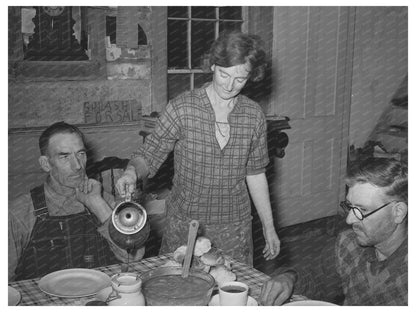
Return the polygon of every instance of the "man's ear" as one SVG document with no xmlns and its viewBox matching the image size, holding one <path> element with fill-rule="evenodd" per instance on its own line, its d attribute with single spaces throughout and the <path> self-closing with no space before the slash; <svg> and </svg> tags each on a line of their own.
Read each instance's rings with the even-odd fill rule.
<svg viewBox="0 0 416 312">
<path fill-rule="evenodd" d="M 50 166 L 49 161 L 47 156 L 43 155 L 39 157 L 39 163 L 41 167 L 45 172 L 49 172 L 50 170 Z"/>
<path fill-rule="evenodd" d="M 394 213 L 394 219 L 395 223 L 399 224 L 403 222 L 405 219 L 407 215 L 408 211 L 408 207 L 406 203 L 402 202 L 399 202 L 394 205 L 394 210 L 393 215 Z"/>
<path fill-rule="evenodd" d="M 211 68 L 212 73 L 213 71 L 214 73 L 215 65 L 216 64 L 211 65 L 210 70 Z"/>
</svg>

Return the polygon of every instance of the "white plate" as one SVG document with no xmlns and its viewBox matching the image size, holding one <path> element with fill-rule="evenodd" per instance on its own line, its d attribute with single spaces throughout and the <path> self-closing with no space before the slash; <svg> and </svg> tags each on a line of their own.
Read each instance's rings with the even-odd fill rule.
<svg viewBox="0 0 416 312">
<path fill-rule="evenodd" d="M 111 278 L 104 273 L 96 270 L 76 268 L 78 269 L 69 269 L 57 271 L 49 274 L 41 278 L 38 285 L 42 291 L 50 295 L 61 297 L 82 297 L 96 294 L 99 291 L 111 285 Z"/>
<path fill-rule="evenodd" d="M 329 302 L 314 300 L 301 300 L 299 301 L 295 301 L 284 304 L 284 306 L 334 306 L 337 305 Z"/>
<path fill-rule="evenodd" d="M 17 306 L 21 299 L 21 295 L 19 291 L 18 291 L 14 288 L 10 286 L 8 286 L 8 305 L 11 306 Z"/>
<path fill-rule="evenodd" d="M 220 305 L 219 300 L 219 294 L 215 294 L 217 295 L 214 295 L 209 303 L 209 306 L 218 306 Z M 253 297 L 249 296 L 248 295 L 247 306 L 258 306 L 258 304 L 256 300 Z"/>
</svg>

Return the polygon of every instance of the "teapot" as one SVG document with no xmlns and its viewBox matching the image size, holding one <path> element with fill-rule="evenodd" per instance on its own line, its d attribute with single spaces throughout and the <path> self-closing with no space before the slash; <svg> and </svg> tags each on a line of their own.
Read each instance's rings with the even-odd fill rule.
<svg viewBox="0 0 416 312">
<path fill-rule="evenodd" d="M 144 245 L 150 233 L 150 226 L 147 217 L 147 211 L 139 204 L 130 200 L 129 195 L 125 201 L 119 203 L 112 212 L 111 221 L 109 224 L 109 235 L 116 245 L 128 251 L 140 248 Z"/>
</svg>

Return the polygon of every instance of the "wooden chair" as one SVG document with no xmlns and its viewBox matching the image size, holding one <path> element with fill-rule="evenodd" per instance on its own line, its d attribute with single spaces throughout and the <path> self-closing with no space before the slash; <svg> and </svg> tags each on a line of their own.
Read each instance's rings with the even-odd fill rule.
<svg viewBox="0 0 416 312">
<path fill-rule="evenodd" d="M 103 185 L 103 189 L 110 192 L 115 198 L 117 194 L 115 186 L 115 183 L 118 177 L 126 167 L 130 159 L 124 159 L 116 157 L 106 157 L 99 161 L 87 165 L 87 176 L 97 180 Z M 104 177 L 109 173 L 109 181 L 105 181 Z"/>
</svg>

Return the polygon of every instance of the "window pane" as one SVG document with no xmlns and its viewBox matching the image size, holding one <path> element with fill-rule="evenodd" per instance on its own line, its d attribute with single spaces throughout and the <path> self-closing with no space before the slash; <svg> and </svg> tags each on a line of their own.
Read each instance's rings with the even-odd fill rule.
<svg viewBox="0 0 416 312">
<path fill-rule="evenodd" d="M 201 68 L 202 61 L 202 57 L 203 57 L 205 53 L 208 53 L 211 45 L 215 39 L 215 22 L 193 21 L 191 25 L 191 64 L 192 68 Z"/>
<path fill-rule="evenodd" d="M 34 8 L 32 9 L 28 9 L 24 8 L 22 9 L 21 10 L 21 14 L 22 22 L 21 29 L 23 41 L 23 49 L 24 53 L 26 53 L 28 44 L 32 39 L 32 37 L 34 33 L 35 25 L 33 21 L 34 18 L 36 14 L 36 10 Z"/>
<path fill-rule="evenodd" d="M 219 18 L 222 19 L 242 19 L 242 8 L 240 7 L 220 7 L 219 10 Z"/>
<path fill-rule="evenodd" d="M 184 6 L 170 6 L 172 7 L 168 7 L 168 17 L 176 17 L 187 18 L 188 16 L 188 7 Z"/>
<path fill-rule="evenodd" d="M 188 68 L 187 43 L 187 21 L 168 20 L 168 68 Z"/>
<path fill-rule="evenodd" d="M 110 37 L 110 43 L 112 44 L 116 44 L 116 17 L 114 16 L 106 16 L 106 36 Z"/>
<path fill-rule="evenodd" d="M 220 21 L 219 24 L 219 32 L 221 33 L 224 31 L 232 31 L 236 30 L 241 31 L 241 28 L 242 22 L 224 22 Z"/>
<path fill-rule="evenodd" d="M 190 90 L 190 74 L 168 74 L 168 100 L 170 100 L 174 98 L 185 91 Z"/>
<path fill-rule="evenodd" d="M 138 29 L 138 45 L 147 45 L 147 37 L 145 32 L 139 23 L 138 25 L 137 23 Z"/>
<path fill-rule="evenodd" d="M 195 74 L 194 77 L 194 88 L 198 88 L 202 87 L 205 83 L 213 81 L 212 80 L 212 73 L 207 73 L 209 74 Z"/>
<path fill-rule="evenodd" d="M 215 19 L 215 7 L 205 7 L 200 6 L 196 7 L 191 7 L 191 12 L 192 18 L 202 18 Z"/>
</svg>

